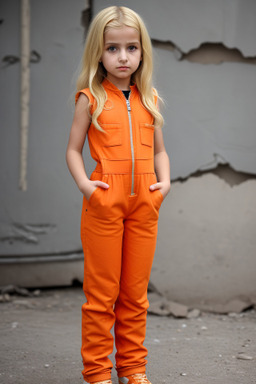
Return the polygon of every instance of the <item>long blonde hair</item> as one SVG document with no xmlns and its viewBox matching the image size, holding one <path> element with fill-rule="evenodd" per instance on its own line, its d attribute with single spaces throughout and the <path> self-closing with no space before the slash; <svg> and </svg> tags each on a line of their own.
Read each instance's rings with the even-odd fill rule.
<svg viewBox="0 0 256 384">
<path fill-rule="evenodd" d="M 152 72 L 153 70 L 151 41 L 144 23 L 140 16 L 132 10 L 126 7 L 111 6 L 102 10 L 96 15 L 91 24 L 88 33 L 82 59 L 82 68 L 77 81 L 77 92 L 85 88 L 89 88 L 96 101 L 96 108 L 92 116 L 92 122 L 96 128 L 102 131 L 97 119 L 104 108 L 107 98 L 106 92 L 101 84 L 106 75 L 100 61 L 104 46 L 104 34 L 106 27 L 111 28 L 119 28 L 123 26 L 131 27 L 137 30 L 140 35 L 142 51 L 142 61 L 139 67 L 132 76 L 131 82 L 136 84 L 141 98 L 142 103 L 147 110 L 151 113 L 154 119 L 154 124 L 158 127 L 163 126 L 163 118 L 156 105 L 154 99 L 158 92 L 152 86 Z"/>
</svg>

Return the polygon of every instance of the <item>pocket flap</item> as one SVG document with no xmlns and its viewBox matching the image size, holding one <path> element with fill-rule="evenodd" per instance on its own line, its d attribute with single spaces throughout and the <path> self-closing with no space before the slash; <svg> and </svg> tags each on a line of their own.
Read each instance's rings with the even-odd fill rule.
<svg viewBox="0 0 256 384">
<path fill-rule="evenodd" d="M 117 146 L 122 145 L 122 135 L 121 124 L 117 123 L 110 123 L 108 124 L 100 124 L 102 128 L 105 131 L 100 133 L 102 144 L 102 145 L 106 147 Z"/>
<path fill-rule="evenodd" d="M 140 126 L 140 134 L 141 144 L 151 147 L 153 146 L 154 134 L 154 125 L 147 124 L 143 123 L 141 123 Z"/>
</svg>

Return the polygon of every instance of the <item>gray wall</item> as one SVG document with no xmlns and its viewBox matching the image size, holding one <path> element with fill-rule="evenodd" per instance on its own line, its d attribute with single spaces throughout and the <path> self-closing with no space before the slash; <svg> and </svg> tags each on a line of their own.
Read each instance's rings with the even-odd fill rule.
<svg viewBox="0 0 256 384">
<path fill-rule="evenodd" d="M 25 255 L 55 255 L 80 249 L 79 236 L 79 213 L 81 197 L 68 173 L 65 161 L 65 150 L 72 118 L 72 110 L 69 98 L 74 90 L 73 76 L 78 67 L 83 45 L 83 29 L 80 25 L 81 12 L 85 6 L 85 1 L 40 1 L 32 0 L 31 5 L 31 50 L 36 50 L 41 56 L 40 62 L 31 64 L 31 91 L 28 160 L 28 189 L 25 193 L 19 190 L 20 102 L 20 63 L 9 65 L 1 64 L 0 90 L 1 88 L 1 115 L 0 168 L 1 179 L 0 234 L 1 256 L 15 255 L 19 258 Z M 20 1 L 1 2 L 1 17 L 4 21 L 1 25 L 1 58 L 11 54 L 20 57 Z"/>
<path fill-rule="evenodd" d="M 163 111 L 166 122 L 164 129 L 165 143 L 171 162 L 171 172 L 173 184 L 171 193 L 164 202 L 160 214 L 157 250 L 151 280 L 158 290 L 170 299 L 186 303 L 204 306 L 208 303 L 226 302 L 238 297 L 252 301 L 256 294 L 256 206 L 255 202 L 256 186 L 256 111 L 255 107 L 256 89 L 256 23 L 256 2 L 247 0 L 233 1 L 226 0 L 210 1 L 200 0 L 192 1 L 153 1 L 142 1 L 94 1 L 94 13 L 109 5 L 127 5 L 139 13 L 145 21 L 153 41 L 155 64 L 155 83 L 165 101 Z"/>
<path fill-rule="evenodd" d="M 256 4 L 253 0 L 183 1 L 105 1 L 93 0 L 93 15 L 107 5 L 125 5 L 134 9 L 144 18 L 153 42 L 155 65 L 155 84 L 165 101 L 163 112 L 165 120 L 164 133 L 166 148 L 171 160 L 172 189 L 160 212 L 158 245 L 151 280 L 160 292 L 173 300 L 202 306 L 206 303 L 224 302 L 238 296 L 251 300 L 256 294 L 256 206 L 255 202 L 256 182 L 256 111 L 255 107 L 256 89 L 256 23 Z M 69 284 L 74 277 L 82 280 L 83 272 L 79 231 L 81 196 L 68 173 L 65 162 L 65 150 L 72 117 L 72 109 L 67 102 L 74 88 L 75 73 L 82 51 L 84 31 L 80 23 L 81 12 L 87 6 L 85 1 L 32 1 L 31 49 L 37 50 L 43 58 L 38 64 L 31 64 L 31 94 L 28 169 L 28 192 L 18 190 L 19 170 L 19 64 L 2 66 L 0 78 L 1 106 L 1 211 L 0 261 L 3 273 L 0 277 L 4 283 L 11 282 L 28 286 L 60 284 Z M 19 55 L 19 1 L 16 7 L 1 3 L 4 22 L 0 27 L 2 31 L 1 57 L 10 54 Z M 92 168 L 87 148 L 85 158 L 89 174 Z"/>
<path fill-rule="evenodd" d="M 153 0 L 147 2 L 146 8 L 144 1 L 96 1 L 94 7 L 95 12 L 108 5 L 126 5 L 138 12 L 144 18 L 151 37 L 155 42 L 155 83 L 166 102 L 164 113 L 166 121 L 165 132 L 167 146 L 172 162 L 172 178 L 186 177 L 190 174 L 198 170 L 214 168 L 218 163 L 229 163 L 235 170 L 256 174 L 256 132 L 255 127 L 256 115 L 255 104 L 251 101 L 255 98 L 256 86 L 255 65 L 236 62 L 226 62 L 219 65 L 213 64 L 204 65 L 200 63 L 209 52 L 199 51 L 197 63 L 191 63 L 183 55 L 198 48 L 202 43 L 223 43 L 226 47 L 239 49 L 243 55 L 256 57 L 256 25 L 255 21 L 256 13 L 256 3 L 251 0 L 231 1 L 227 0 L 207 1 L 203 0 L 189 1 L 169 0 L 157 2 Z"/>
</svg>

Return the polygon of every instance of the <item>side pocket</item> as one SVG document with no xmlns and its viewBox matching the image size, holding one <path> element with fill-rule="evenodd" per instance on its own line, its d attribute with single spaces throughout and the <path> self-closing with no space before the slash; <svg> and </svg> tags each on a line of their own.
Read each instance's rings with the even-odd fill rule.
<svg viewBox="0 0 256 384">
<path fill-rule="evenodd" d="M 158 190 L 156 190 L 151 192 L 150 191 L 153 202 L 154 207 L 158 210 L 159 210 L 163 201 L 163 197 L 162 193 Z"/>
<path fill-rule="evenodd" d="M 81 214 L 80 231 L 80 237 L 82 240 L 85 236 L 85 226 L 87 206 L 88 203 L 84 195 L 83 197 L 82 210 Z"/>
<path fill-rule="evenodd" d="M 105 197 L 108 190 L 98 186 L 92 193 L 89 198 L 88 203 L 88 207 L 91 206 L 89 207 L 103 206 L 105 202 Z M 95 181 L 96 180 L 102 181 L 103 182 L 108 183 L 108 175 L 103 175 L 99 173 L 95 172 L 93 172 L 90 179 Z"/>
<path fill-rule="evenodd" d="M 100 187 L 96 187 L 96 188 L 92 193 L 89 198 L 88 203 L 89 204 L 91 205 L 91 203 L 94 199 L 95 195 L 99 189 L 102 189 Z"/>
<path fill-rule="evenodd" d="M 149 190 L 152 206 L 153 206 L 155 210 L 159 211 L 160 208 L 163 201 L 163 196 L 159 189 L 152 191 Z M 154 174 L 153 173 L 150 177 L 149 185 L 155 184 L 157 181 L 156 175 Z"/>
<path fill-rule="evenodd" d="M 140 136 L 141 144 L 144 145 L 151 147 L 153 146 L 154 136 L 154 125 L 152 125 L 144 123 L 140 123 Z"/>
</svg>

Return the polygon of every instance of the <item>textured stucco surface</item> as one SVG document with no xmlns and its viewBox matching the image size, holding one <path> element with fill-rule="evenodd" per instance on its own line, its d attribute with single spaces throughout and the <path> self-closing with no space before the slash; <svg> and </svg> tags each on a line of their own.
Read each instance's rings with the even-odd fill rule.
<svg viewBox="0 0 256 384">
<path fill-rule="evenodd" d="M 209 172 L 200 177 L 191 177 L 185 182 L 173 182 L 171 195 L 163 203 L 160 213 L 158 242 L 151 280 L 161 293 L 173 300 L 187 304 L 201 304 L 221 302 L 225 304 L 228 300 L 239 297 L 248 299 L 256 295 L 256 267 L 255 262 L 256 240 L 255 236 L 256 220 L 256 204 L 251 204 L 255 198 L 256 186 L 256 180 L 248 180 L 240 184 L 231 186 L 224 180 Z"/>
<path fill-rule="evenodd" d="M 205 65 L 178 60 L 176 53 L 160 45 L 154 47 L 155 69 L 155 83 L 165 101 L 165 107 L 163 111 L 166 122 L 164 130 L 167 147 L 172 163 L 172 178 L 185 177 L 199 169 L 207 169 L 214 168 L 217 163 L 229 163 L 235 170 L 256 174 L 256 111 L 253 101 L 256 96 L 256 86 L 255 65 L 240 63 L 228 62 L 220 64 Z M 124 1 L 104 2 L 96 0 L 94 4 L 95 12 L 108 5 L 126 5 L 138 12 L 146 22 L 151 38 L 164 42 L 170 41 L 184 52 L 197 48 L 200 44 L 208 42 L 220 42 L 231 48 L 237 47 L 245 55 L 256 56 L 256 41 L 252 36 L 255 29 L 256 3 L 251 1 L 237 1 L 219 0 L 215 2 L 199 0 L 194 2 L 186 1 L 173 1 L 147 2 L 147 8 L 143 1 L 130 0 L 129 5 Z"/>
<path fill-rule="evenodd" d="M 164 132 L 170 157 L 172 161 L 172 178 L 185 177 L 197 170 L 214 168 L 219 163 L 229 163 L 235 170 L 255 174 L 256 170 L 256 131 L 255 127 L 256 115 L 255 105 L 252 101 L 256 96 L 256 69 L 255 65 L 236 63 L 231 62 L 218 65 L 202 65 L 198 63 L 190 63 L 186 61 L 177 61 L 171 51 L 155 48 L 156 62 L 156 83 L 166 102 L 163 111 L 166 121 Z"/>
<path fill-rule="evenodd" d="M 155 39 L 174 42 L 182 51 L 187 52 L 205 42 L 222 42 L 230 48 L 236 47 L 243 52 L 244 56 L 255 56 L 256 50 L 256 41 L 254 37 L 256 34 L 256 26 L 255 22 L 256 14 L 256 4 L 254 0 L 191 0 L 162 0 L 158 1 L 152 0 L 131 0 L 127 1 L 93 0 L 93 7 L 94 13 L 105 7 L 113 5 L 124 6 L 130 7 L 141 15 L 146 22 L 151 37 Z"/>
<path fill-rule="evenodd" d="M 7 66 L 1 64 L 0 79 L 1 117 L 0 164 L 1 185 L 0 192 L 0 239 L 1 255 L 26 255 L 63 253 L 80 249 L 79 228 L 81 197 L 68 172 L 65 160 L 65 153 L 72 116 L 72 109 L 69 101 L 75 86 L 73 78 L 78 66 L 83 46 L 83 29 L 80 25 L 81 12 L 85 7 L 85 1 L 81 0 L 75 2 L 65 1 L 42 1 L 32 0 L 31 5 L 31 50 L 35 50 L 41 55 L 41 62 L 31 64 L 31 92 L 28 155 L 28 192 L 21 192 L 18 187 L 19 182 L 20 108 L 20 62 Z M 20 35 L 19 31 L 20 1 L 1 2 L 1 17 L 3 21 L 1 25 L 1 59 L 8 55 L 20 56 Z"/>
</svg>

